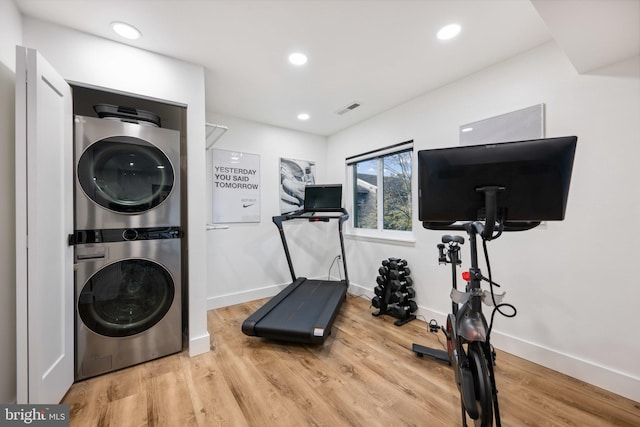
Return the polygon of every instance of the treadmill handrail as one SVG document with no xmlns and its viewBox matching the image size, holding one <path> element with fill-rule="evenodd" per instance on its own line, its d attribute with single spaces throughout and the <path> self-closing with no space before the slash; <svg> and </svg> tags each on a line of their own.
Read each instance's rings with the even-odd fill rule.
<svg viewBox="0 0 640 427">
<path fill-rule="evenodd" d="M 344 244 L 343 231 L 343 223 L 349 218 L 349 214 L 343 207 L 338 210 L 332 211 L 315 211 L 302 209 L 297 211 L 281 215 L 273 216 L 272 221 L 278 228 L 292 279 L 292 281 L 296 281 L 297 277 L 295 273 L 289 249 L 287 243 L 283 227 L 283 222 L 290 220 L 300 219 L 304 219 L 312 221 L 317 220 L 323 220 L 338 219 L 338 228 L 341 251 L 342 262 L 345 275 L 345 281 L 348 287 L 349 282 L 347 268 Z M 340 215 L 335 215 L 303 216 L 304 214 L 317 212 L 325 214 L 332 212 L 340 213 Z"/>
<path fill-rule="evenodd" d="M 349 215 L 345 208 L 340 208 L 339 210 L 331 211 L 325 211 L 327 210 L 319 211 L 307 210 L 303 209 L 288 213 L 272 217 L 273 222 L 280 228 L 282 223 L 289 220 L 299 219 L 322 218 L 336 219 L 340 219 L 340 222 L 345 222 L 349 217 Z M 320 213 L 324 214 L 333 212 L 339 213 L 341 214 L 321 215 L 315 216 L 314 213 Z M 311 213 L 312 215 L 304 215 Z"/>
</svg>

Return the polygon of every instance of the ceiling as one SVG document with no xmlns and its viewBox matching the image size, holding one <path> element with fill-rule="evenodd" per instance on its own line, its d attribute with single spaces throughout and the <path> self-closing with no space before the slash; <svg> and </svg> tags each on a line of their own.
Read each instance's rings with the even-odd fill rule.
<svg viewBox="0 0 640 427">
<path fill-rule="evenodd" d="M 207 112 L 223 114 L 320 135 L 329 135 L 425 93 L 555 39 L 579 72 L 583 72 L 640 54 L 640 0 L 260 0 L 15 0 L 21 12 L 25 15 L 197 64 L 205 68 Z M 111 21 L 124 21 L 138 28 L 144 35 L 137 41 L 125 41 L 110 30 Z M 463 29 L 457 38 L 444 42 L 437 40 L 435 34 L 443 25 L 459 22 Z M 310 58 L 305 66 L 293 67 L 286 59 L 293 51 L 304 52 Z M 341 115 L 335 113 L 354 101 L 362 106 Z M 303 122 L 296 118 L 302 111 L 311 117 Z"/>
</svg>

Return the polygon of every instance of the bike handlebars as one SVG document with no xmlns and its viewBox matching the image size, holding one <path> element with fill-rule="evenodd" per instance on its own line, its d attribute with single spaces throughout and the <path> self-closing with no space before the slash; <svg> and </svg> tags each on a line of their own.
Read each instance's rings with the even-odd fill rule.
<svg viewBox="0 0 640 427">
<path fill-rule="evenodd" d="M 466 231 L 465 223 L 449 222 L 433 222 L 423 221 L 423 227 L 430 230 L 453 231 Z M 508 232 L 524 231 L 532 229 L 540 225 L 540 221 L 506 221 L 501 223 L 503 231 Z"/>
</svg>

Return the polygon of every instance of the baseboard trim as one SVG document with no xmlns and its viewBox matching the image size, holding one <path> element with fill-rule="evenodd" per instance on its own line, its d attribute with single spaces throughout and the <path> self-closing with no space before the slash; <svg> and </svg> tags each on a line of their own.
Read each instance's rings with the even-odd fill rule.
<svg viewBox="0 0 640 427">
<path fill-rule="evenodd" d="M 207 353 L 210 349 L 210 336 L 208 333 L 197 337 L 189 338 L 189 356 L 192 357 L 202 354 Z"/>
<path fill-rule="evenodd" d="M 640 403 L 640 379 L 616 370 L 552 349 L 505 334 L 496 331 L 492 332 L 492 342 L 496 348 L 572 377 Z"/>
<path fill-rule="evenodd" d="M 260 299 L 274 296 L 287 286 L 287 284 L 281 284 L 279 285 L 272 285 L 256 289 L 210 297 L 207 300 L 207 310 L 230 306 Z"/>
<path fill-rule="evenodd" d="M 370 299 L 375 295 L 373 291 L 370 289 L 357 284 L 350 283 L 348 291 L 351 295 Z"/>
<path fill-rule="evenodd" d="M 500 332 L 494 329 L 491 336 L 492 344 L 498 349 L 590 384 L 640 403 L 640 378 L 588 361 L 579 358 L 573 355 L 568 354 Z M 419 307 L 417 314 L 423 316 L 425 320 L 436 319 L 441 325 L 446 319 L 446 314 Z"/>
</svg>

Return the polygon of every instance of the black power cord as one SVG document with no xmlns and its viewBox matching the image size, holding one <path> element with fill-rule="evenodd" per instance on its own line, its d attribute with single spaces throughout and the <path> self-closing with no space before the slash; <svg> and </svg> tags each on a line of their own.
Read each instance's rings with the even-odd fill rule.
<svg viewBox="0 0 640 427">
<path fill-rule="evenodd" d="M 496 311 L 505 317 L 510 318 L 515 317 L 517 313 L 517 309 L 513 305 L 508 303 L 504 303 L 496 304 L 494 292 L 493 288 L 495 283 L 493 282 L 486 241 L 488 240 L 483 237 L 482 242 L 485 259 L 486 264 L 489 276 L 488 281 L 490 285 L 490 292 L 492 300 L 494 307 L 491 314 L 489 327 L 488 329 L 487 338 L 489 338 L 492 330 L 494 318 Z M 501 309 L 506 307 L 514 311 L 511 313 L 506 313 Z"/>
<path fill-rule="evenodd" d="M 341 255 L 337 255 L 333 260 L 329 268 L 327 279 L 328 280 L 330 280 L 331 271 L 334 265 L 335 263 L 336 264 L 338 269 L 339 279 L 342 280 L 342 273 L 340 269 L 340 263 L 336 263 L 337 260 L 341 259 Z"/>
<path fill-rule="evenodd" d="M 428 324 L 429 328 L 429 332 L 435 334 L 439 343 L 444 350 L 447 351 L 447 347 L 446 346 L 440 339 L 440 337 L 438 333 L 443 329 L 438 323 L 435 319 L 431 319 Z"/>
</svg>

